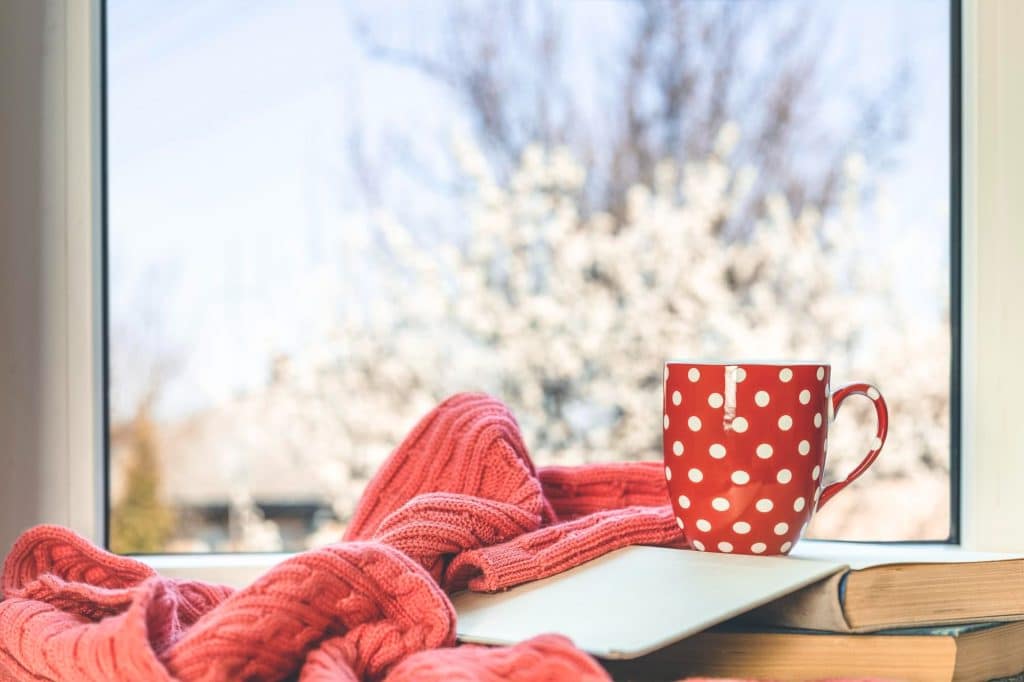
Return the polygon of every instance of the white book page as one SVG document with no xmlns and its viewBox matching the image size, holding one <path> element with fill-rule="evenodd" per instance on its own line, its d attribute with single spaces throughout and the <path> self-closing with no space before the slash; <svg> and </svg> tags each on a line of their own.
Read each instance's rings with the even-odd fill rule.
<svg viewBox="0 0 1024 682">
<path fill-rule="evenodd" d="M 956 545 L 944 544 L 853 543 L 804 540 L 796 544 L 790 556 L 794 558 L 817 561 L 832 561 L 845 563 L 855 570 L 889 564 L 926 563 L 966 563 L 1023 559 L 1024 555 L 1018 554 L 967 551 Z"/>
<path fill-rule="evenodd" d="M 652 547 L 638 546 L 623 548 L 558 575 L 493 594 L 464 592 L 452 597 L 458 615 L 457 634 L 461 641 L 508 646 L 547 632 L 568 636 L 578 647 L 594 655 L 610 659 L 635 658 L 672 643 L 845 569 L 844 563 L 806 559 L 797 561 L 783 557 L 761 557 L 710 553 Z"/>
</svg>

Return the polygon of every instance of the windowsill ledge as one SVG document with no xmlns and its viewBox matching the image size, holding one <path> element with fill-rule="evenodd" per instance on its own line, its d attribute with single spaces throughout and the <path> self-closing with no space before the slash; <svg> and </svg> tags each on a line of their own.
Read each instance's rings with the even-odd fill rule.
<svg viewBox="0 0 1024 682">
<path fill-rule="evenodd" d="M 806 540 L 797 545 L 793 553 L 794 558 L 823 559 L 844 563 L 854 568 L 870 564 L 885 563 L 933 563 L 959 561 L 979 561 L 1018 558 L 1012 554 L 967 551 L 958 545 L 946 543 L 896 543 L 842 542 Z M 168 577 L 198 579 L 238 587 L 248 584 L 273 566 L 294 555 L 290 553 L 236 553 L 231 554 L 163 555 L 147 555 L 134 557 Z"/>
</svg>

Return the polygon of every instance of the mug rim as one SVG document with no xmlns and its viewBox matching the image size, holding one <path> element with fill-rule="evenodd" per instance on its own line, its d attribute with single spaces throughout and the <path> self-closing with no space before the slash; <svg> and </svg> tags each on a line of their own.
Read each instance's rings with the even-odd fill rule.
<svg viewBox="0 0 1024 682">
<path fill-rule="evenodd" d="M 794 360 L 790 361 L 780 360 L 711 360 L 689 359 L 669 359 L 664 362 L 665 366 L 682 364 L 693 365 L 718 366 L 757 366 L 776 367 L 795 366 L 821 366 L 830 367 L 830 363 L 825 361 L 803 360 Z"/>
</svg>

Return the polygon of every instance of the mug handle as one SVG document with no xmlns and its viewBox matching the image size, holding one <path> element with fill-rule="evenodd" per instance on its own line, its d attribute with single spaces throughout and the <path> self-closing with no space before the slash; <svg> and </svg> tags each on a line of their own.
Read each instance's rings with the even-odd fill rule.
<svg viewBox="0 0 1024 682">
<path fill-rule="evenodd" d="M 833 392 L 829 398 L 829 404 L 832 414 L 829 421 L 833 420 L 838 413 L 841 403 L 851 395 L 862 395 L 871 399 L 876 412 L 877 422 L 877 428 L 876 435 L 871 444 L 871 448 L 864 459 L 858 465 L 844 480 L 830 484 L 824 488 L 816 508 L 820 511 L 824 504 L 864 473 L 877 458 L 880 453 L 886 439 L 888 423 L 888 414 L 886 402 L 876 387 L 868 383 L 861 382 L 846 385 Z"/>
</svg>

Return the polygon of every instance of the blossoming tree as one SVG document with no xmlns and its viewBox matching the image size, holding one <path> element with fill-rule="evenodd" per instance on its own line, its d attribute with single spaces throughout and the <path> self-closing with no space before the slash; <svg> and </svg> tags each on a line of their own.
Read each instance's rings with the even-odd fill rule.
<svg viewBox="0 0 1024 682">
<path fill-rule="evenodd" d="M 587 173 L 565 149 L 527 148 L 517 170 L 505 184 L 497 181 L 482 153 L 466 137 L 455 141 L 456 156 L 472 190 L 463 197 L 469 228 L 461 244 L 424 244 L 388 215 L 375 216 L 374 225 L 387 247 L 362 253 L 377 274 L 372 294 L 350 308 L 332 336 L 317 347 L 282 362 L 271 390 L 279 414 L 335 441 L 331 462 L 307 461 L 312 471 L 321 471 L 336 511 L 343 520 L 351 511 L 363 484 L 420 413 L 452 391 L 474 389 L 496 393 L 512 405 L 538 464 L 660 457 L 661 362 L 670 357 L 828 359 L 836 383 L 853 378 L 876 381 L 889 398 L 893 417 L 887 450 L 853 494 L 839 497 L 818 522 L 819 533 L 874 536 L 941 534 L 945 529 L 948 410 L 948 341 L 940 320 L 909 316 L 895 287 L 886 254 L 874 252 L 864 230 L 858 157 L 847 160 L 841 209 L 827 219 L 809 206 L 795 216 L 782 196 L 769 196 L 763 214 L 744 239 L 730 238 L 719 229 L 743 201 L 757 171 L 750 167 L 730 168 L 729 155 L 740 133 L 733 124 L 724 126 L 710 157 L 678 169 L 672 162 L 659 163 L 652 186 L 635 185 L 628 190 L 626 217 L 618 221 L 608 214 L 581 215 L 578 198 Z M 865 452 L 872 416 L 848 407 L 830 442 L 829 474 L 848 472 Z M 295 458 L 325 450 L 295 442 Z"/>
</svg>

